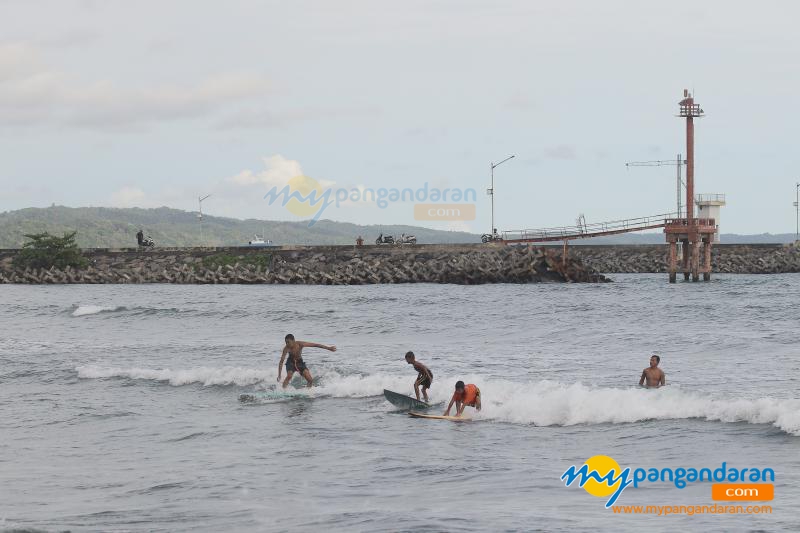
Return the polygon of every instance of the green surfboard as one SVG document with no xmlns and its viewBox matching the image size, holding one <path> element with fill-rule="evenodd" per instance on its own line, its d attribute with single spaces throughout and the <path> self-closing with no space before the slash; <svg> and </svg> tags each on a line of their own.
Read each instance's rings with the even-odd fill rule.
<svg viewBox="0 0 800 533">
<path fill-rule="evenodd" d="M 385 389 L 384 390 L 384 395 L 387 400 L 395 406 L 401 409 L 414 410 L 423 410 L 428 409 L 432 406 L 425 402 L 417 400 L 415 398 Z"/>
<path fill-rule="evenodd" d="M 267 390 L 241 394 L 239 396 L 239 401 L 242 403 L 250 403 L 262 401 L 273 401 L 290 399 L 295 398 L 310 398 L 308 392 L 296 390 Z"/>
</svg>

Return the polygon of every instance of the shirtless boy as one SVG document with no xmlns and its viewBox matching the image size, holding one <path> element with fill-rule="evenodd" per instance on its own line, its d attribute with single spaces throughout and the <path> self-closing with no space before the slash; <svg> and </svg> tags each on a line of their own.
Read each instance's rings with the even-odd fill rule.
<svg viewBox="0 0 800 533">
<path fill-rule="evenodd" d="M 432 373 L 428 367 L 421 362 L 415 360 L 415 356 L 413 352 L 410 351 L 405 354 L 405 359 L 407 363 L 413 365 L 414 369 L 419 373 L 414 383 L 414 388 L 417 400 L 420 400 L 420 385 L 422 388 L 422 392 L 425 402 L 429 401 L 427 392 L 432 383 L 433 377 Z"/>
<path fill-rule="evenodd" d="M 641 376 L 639 384 L 640 386 L 644 385 L 648 388 L 658 388 L 665 385 L 665 374 L 658 366 L 660 362 L 660 356 L 654 354 L 650 358 L 649 367 L 644 369 Z"/>
<path fill-rule="evenodd" d="M 336 351 L 336 346 L 328 346 L 316 343 L 304 341 L 296 341 L 292 333 L 285 336 L 285 343 L 278 368 L 278 377 L 277 381 L 280 383 L 284 360 L 287 373 L 282 385 L 284 389 L 288 386 L 295 372 L 299 372 L 307 380 L 307 387 L 312 387 L 312 376 L 308 368 L 302 358 L 302 351 L 305 347 L 325 349 L 334 352 Z"/>
</svg>

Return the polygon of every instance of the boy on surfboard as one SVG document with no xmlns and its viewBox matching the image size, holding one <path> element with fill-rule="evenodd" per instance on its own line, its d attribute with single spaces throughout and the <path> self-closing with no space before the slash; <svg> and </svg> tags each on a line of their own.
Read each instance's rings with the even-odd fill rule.
<svg viewBox="0 0 800 533">
<path fill-rule="evenodd" d="M 469 384 L 465 385 L 464 382 L 459 380 L 455 386 L 455 391 L 443 416 L 449 416 L 450 410 L 454 403 L 456 404 L 456 417 L 461 416 L 466 406 L 475 407 L 479 412 L 481 409 L 481 403 L 480 390 L 475 384 Z"/>
<path fill-rule="evenodd" d="M 419 387 L 421 386 L 424 399 L 426 403 L 429 401 L 427 392 L 432 383 L 433 377 L 432 373 L 428 367 L 422 363 L 415 360 L 414 352 L 410 351 L 405 354 L 405 359 L 407 363 L 413 365 L 414 369 L 419 373 L 414 383 L 414 388 L 417 400 L 420 401 L 420 392 Z"/>
<path fill-rule="evenodd" d="M 639 386 L 643 386 L 646 379 L 646 388 L 658 388 L 665 385 L 665 374 L 658 366 L 660 362 L 660 356 L 653 354 L 650 358 L 649 362 L 650 366 L 644 369 L 640 379 Z"/>
<path fill-rule="evenodd" d="M 290 382 L 295 372 L 299 372 L 307 380 L 307 387 L 312 387 L 312 377 L 308 368 L 302 358 L 302 351 L 305 347 L 325 349 L 334 352 L 336 351 L 336 346 L 328 346 L 316 343 L 304 341 L 296 341 L 292 334 L 285 335 L 285 343 L 278 368 L 278 377 L 277 381 L 280 382 L 284 360 L 287 374 L 282 386 L 285 390 Z"/>
</svg>

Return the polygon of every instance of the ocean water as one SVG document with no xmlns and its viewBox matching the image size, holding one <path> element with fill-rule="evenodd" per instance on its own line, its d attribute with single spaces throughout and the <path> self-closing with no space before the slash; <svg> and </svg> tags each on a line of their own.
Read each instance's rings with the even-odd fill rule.
<svg viewBox="0 0 800 533">
<path fill-rule="evenodd" d="M 664 275 L 616 275 L 614 284 L 590 285 L 554 284 L 470 286 L 430 285 L 334 287 L 280 286 L 0 286 L 0 530 L 67 531 L 471 531 L 597 531 L 614 530 L 800 531 L 800 413 L 798 328 L 800 275 L 718 276 L 710 283 L 667 283 Z M 771 514 L 618 515 L 578 486 L 565 487 L 560 475 L 594 455 L 610 455 L 624 468 L 773 468 L 775 493 Z M 402 357 L 410 349 L 434 371 L 433 401 L 447 402 L 457 379 L 475 383 L 482 391 L 484 409 L 466 423 L 412 419 L 382 399 L 383 388 L 411 394 L 415 373 Z M 284 335 L 338 346 L 337 353 L 306 348 L 304 358 L 315 378 L 315 387 L 294 397 L 241 403 L 239 394 L 274 389 Z M 683 490 L 666 481 L 624 489 L 619 505 L 712 505 L 710 482 L 691 483 Z M 657 391 L 635 387 L 652 351 L 661 354 L 668 387 Z"/>
</svg>

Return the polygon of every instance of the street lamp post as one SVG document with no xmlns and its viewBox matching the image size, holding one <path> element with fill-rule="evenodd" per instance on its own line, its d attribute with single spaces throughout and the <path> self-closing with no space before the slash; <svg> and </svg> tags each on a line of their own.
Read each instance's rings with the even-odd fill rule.
<svg viewBox="0 0 800 533">
<path fill-rule="evenodd" d="M 200 226 L 201 246 L 205 245 L 204 244 L 202 221 L 203 214 L 202 213 L 202 202 L 206 199 L 212 195 L 209 194 L 205 196 L 198 196 L 199 210 L 198 218 L 199 220 Z"/>
<path fill-rule="evenodd" d="M 491 197 L 491 229 L 490 234 L 494 237 L 495 233 L 494 216 L 494 182 L 493 173 L 495 168 L 505 162 L 515 157 L 515 155 L 511 155 L 498 163 L 490 163 L 491 187 L 486 191 Z"/>
<path fill-rule="evenodd" d="M 796 201 L 793 203 L 796 208 L 796 242 L 800 241 L 800 181 L 796 185 Z"/>
</svg>

